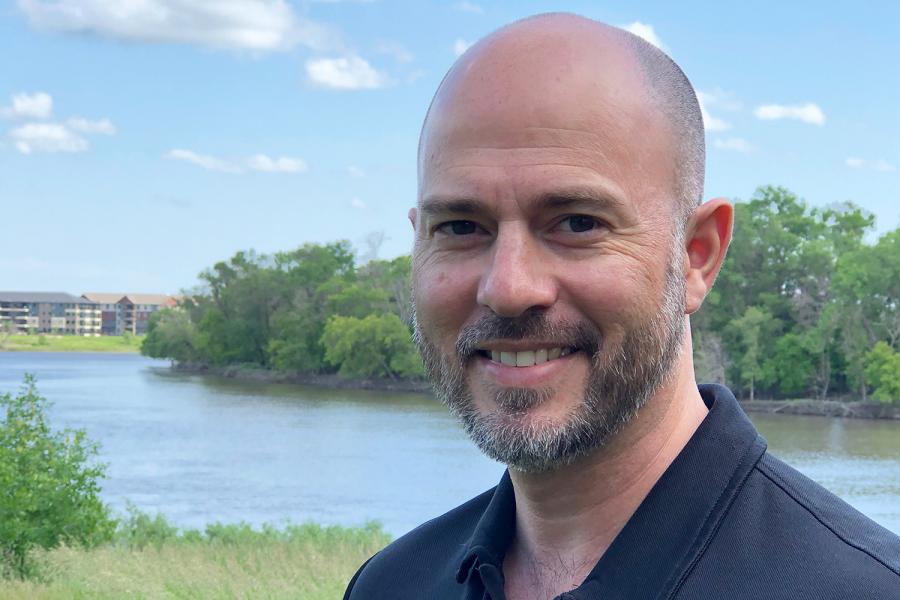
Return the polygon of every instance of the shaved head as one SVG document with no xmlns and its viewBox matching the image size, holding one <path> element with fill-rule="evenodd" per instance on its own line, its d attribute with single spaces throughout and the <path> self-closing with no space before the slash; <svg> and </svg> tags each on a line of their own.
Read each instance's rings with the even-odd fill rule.
<svg viewBox="0 0 900 600">
<path fill-rule="evenodd" d="M 419 142 L 419 179 L 429 156 L 429 143 L 437 129 L 446 133 L 437 121 L 445 121 L 444 113 L 464 110 L 470 113 L 472 127 L 483 127 L 485 122 L 497 122 L 497 116 L 517 108 L 524 124 L 529 117 L 545 117 L 554 110 L 566 110 L 553 98 L 578 93 L 588 111 L 594 106 L 599 111 L 613 112 L 624 127 L 645 131 L 647 126 L 664 130 L 671 176 L 669 194 L 681 231 L 693 209 L 702 201 L 705 164 L 705 140 L 701 112 L 693 87 L 678 65 L 661 50 L 641 38 L 621 29 L 572 14 L 552 13 L 530 17 L 501 28 L 478 42 L 451 67 L 438 88 L 426 115 Z M 632 113 L 622 108 L 630 106 L 640 109 Z M 535 90 L 546 92 L 535 100 Z M 644 151 L 639 147 L 633 151 L 639 154 Z"/>
</svg>

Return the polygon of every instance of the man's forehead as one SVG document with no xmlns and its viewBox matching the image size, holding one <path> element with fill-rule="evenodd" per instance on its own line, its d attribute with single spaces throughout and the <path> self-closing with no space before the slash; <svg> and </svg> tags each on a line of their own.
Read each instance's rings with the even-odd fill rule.
<svg viewBox="0 0 900 600">
<path fill-rule="evenodd" d="M 640 65 L 614 28 L 571 16 L 552 16 L 510 26 L 479 42 L 451 69 L 436 95 L 423 128 L 419 160 L 420 176 L 438 161 L 459 149 L 486 148 L 527 148 L 535 138 L 544 147 L 557 143 L 560 148 L 590 148 L 600 152 L 613 148 L 619 161 L 633 162 L 631 154 L 646 155 L 643 147 L 652 144 L 659 146 L 658 131 L 668 129 L 649 97 Z"/>
</svg>

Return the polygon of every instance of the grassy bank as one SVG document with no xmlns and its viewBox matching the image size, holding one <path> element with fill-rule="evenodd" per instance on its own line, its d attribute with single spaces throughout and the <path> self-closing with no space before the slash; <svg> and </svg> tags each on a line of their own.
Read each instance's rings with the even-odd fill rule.
<svg viewBox="0 0 900 600">
<path fill-rule="evenodd" d="M 144 336 L 110 336 L 88 337 L 69 335 L 13 335 L 0 342 L 0 351 L 36 351 L 59 352 L 114 352 L 135 353 L 139 352 Z"/>
<path fill-rule="evenodd" d="M 246 525 L 212 525 L 204 531 L 177 532 L 163 521 L 146 520 L 142 526 L 121 529 L 114 543 L 89 550 L 65 547 L 35 553 L 38 574 L 28 580 L 0 579 L 0 598 L 25 600 L 87 598 L 96 599 L 143 598 L 245 598 L 331 600 L 340 597 L 353 574 L 364 561 L 388 543 L 390 537 L 373 523 L 360 528 L 324 527 L 310 524 L 276 529 L 267 527 L 257 531 Z"/>
</svg>

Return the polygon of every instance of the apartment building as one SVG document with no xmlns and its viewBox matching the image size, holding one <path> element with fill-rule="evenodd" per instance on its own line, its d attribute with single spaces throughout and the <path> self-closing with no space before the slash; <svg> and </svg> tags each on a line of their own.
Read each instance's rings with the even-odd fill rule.
<svg viewBox="0 0 900 600">
<path fill-rule="evenodd" d="M 102 293 L 93 292 L 82 294 L 84 299 L 97 303 L 101 308 L 101 330 L 104 335 L 121 335 L 128 332 L 134 335 L 141 335 L 146 333 L 150 315 L 160 309 L 173 307 L 177 306 L 177 300 L 170 296 L 159 294 L 142 294 Z"/>
<path fill-rule="evenodd" d="M 101 311 L 98 304 L 87 299 L 62 292 L 0 292 L 0 329 L 11 330 L 16 333 L 51 333 L 90 336 L 101 335 Z"/>
</svg>

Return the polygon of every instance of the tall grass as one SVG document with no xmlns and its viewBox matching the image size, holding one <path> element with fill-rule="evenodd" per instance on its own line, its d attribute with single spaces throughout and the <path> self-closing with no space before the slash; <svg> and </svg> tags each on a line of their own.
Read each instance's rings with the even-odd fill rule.
<svg viewBox="0 0 900 600">
<path fill-rule="evenodd" d="M 194 598 L 229 599 L 238 598 L 331 600 L 339 597 L 358 566 L 391 540 L 378 524 L 370 523 L 358 528 L 325 527 L 314 524 L 290 525 L 280 529 L 269 526 L 255 529 L 246 524 L 229 525 L 213 524 L 202 530 L 180 531 L 160 516 L 152 517 L 132 509 L 128 518 L 122 521 L 112 544 L 93 549 L 66 547 L 35 551 L 34 559 L 40 567 L 38 576 L 30 580 L 0 580 L 0 599 L 45 599 Z"/>
<path fill-rule="evenodd" d="M 131 335 L 87 337 L 72 335 L 42 335 L 16 335 L 8 336 L 0 345 L 0 350 L 15 351 L 79 352 L 114 352 L 137 353 L 145 336 L 135 336 Z"/>
</svg>

